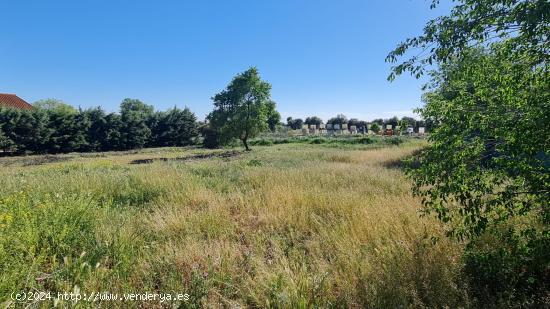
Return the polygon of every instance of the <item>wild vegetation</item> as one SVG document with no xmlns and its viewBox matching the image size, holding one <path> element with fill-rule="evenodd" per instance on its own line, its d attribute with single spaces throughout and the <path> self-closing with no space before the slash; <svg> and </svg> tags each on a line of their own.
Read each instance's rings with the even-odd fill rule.
<svg viewBox="0 0 550 309">
<path fill-rule="evenodd" d="M 424 212 L 436 214 L 448 226 L 448 233 L 467 243 L 464 255 L 466 269 L 476 305 L 482 307 L 548 307 L 550 303 L 550 149 L 550 73 L 548 65 L 550 50 L 548 35 L 550 31 L 550 2 L 542 0 L 482 1 L 461 0 L 448 15 L 429 21 L 422 35 L 405 41 L 389 54 L 387 60 L 394 62 L 405 55 L 405 60 L 394 67 L 388 79 L 407 71 L 417 77 L 428 71 L 432 80 L 425 86 L 424 105 L 419 111 L 422 116 L 434 123 L 429 145 L 421 154 L 416 168 L 409 171 L 415 184 L 414 192 L 423 198 Z M 421 51 L 415 55 L 415 48 Z"/>
<path fill-rule="evenodd" d="M 0 150 L 17 154 L 28 153 L 64 153 L 77 151 L 85 152 L 137 149 L 145 147 L 180 146 L 195 144 L 199 135 L 197 118 L 188 108 L 182 109 L 174 108 L 164 112 L 154 111 L 153 107 L 135 99 L 125 99 L 120 106 L 120 113 L 107 113 L 98 107 L 84 110 L 78 110 L 71 106 L 60 101 L 51 99 L 34 102 L 34 109 L 28 110 L 21 110 L 6 108 L 0 108 Z"/>
<path fill-rule="evenodd" d="M 214 109 L 201 124 L 189 109 L 160 112 L 137 100 L 124 99 L 119 113 L 106 113 L 100 109 L 78 110 L 55 101 L 39 101 L 31 111 L 0 110 L 0 148 L 9 153 L 51 153 L 82 152 L 63 155 L 8 157 L 0 159 L 0 299 L 6 306 L 14 303 L 9 297 L 13 289 L 59 292 L 82 291 L 190 293 L 190 301 L 168 305 L 187 307 L 215 306 L 272 307 L 359 307 L 363 308 L 428 307 L 548 307 L 550 303 L 550 129 L 550 77 L 548 67 L 550 20 L 550 2 L 542 0 L 478 1 L 458 0 L 451 13 L 428 22 L 422 35 L 402 42 L 386 59 L 395 63 L 388 80 L 408 71 L 417 78 L 428 73 L 420 122 L 409 117 L 372 120 L 371 131 L 380 132 L 386 124 L 429 128 L 429 141 L 403 137 L 353 136 L 324 137 L 263 134 L 281 127 L 275 102 L 270 99 L 271 85 L 261 79 L 256 67 L 239 74 L 214 99 Z M 311 116 L 304 120 L 288 117 L 285 132 L 323 123 L 319 117 Z M 233 147 L 239 141 L 255 152 L 222 149 L 176 148 L 141 148 L 194 145 L 201 141 L 206 148 Z M 339 114 L 326 122 L 366 128 L 367 122 Z M 145 306 L 141 303 L 83 303 L 79 306 Z M 29 306 L 76 305 L 57 299 Z M 97 152 L 108 150 L 127 150 L 123 152 Z"/>
<path fill-rule="evenodd" d="M 285 144 L 264 147 L 256 146 L 254 152 L 242 152 L 227 158 L 215 157 L 183 161 L 155 161 L 149 164 L 129 164 L 137 159 L 189 157 L 198 154 L 219 153 L 225 150 L 188 150 L 180 148 L 145 149 L 140 151 L 87 154 L 56 155 L 57 160 L 42 160 L 43 156 L 0 158 L 0 270 L 0 302 L 10 302 L 9 295 L 14 289 L 19 290 L 137 292 L 141 291 L 184 292 L 191 295 L 183 307 L 213 306 L 292 307 L 328 306 L 352 307 L 447 306 L 456 307 L 467 303 L 467 296 L 461 280 L 461 245 L 443 238 L 443 227 L 434 219 L 418 217 L 420 200 L 411 196 L 409 182 L 398 167 L 400 160 L 425 144 L 419 140 L 410 140 L 400 145 L 372 149 L 371 145 L 355 144 L 339 149 L 323 145 Z M 84 307 L 100 306 L 138 307 L 141 302 L 111 303 L 80 303 Z M 434 235 L 442 237 L 436 244 L 431 240 Z M 30 165 L 28 159 L 37 159 L 39 163 Z M 51 301 L 41 303 L 43 307 L 51 307 Z M 151 302 L 144 304 L 151 307 L 159 305 Z M 57 305 L 68 306 L 67 300 Z"/>
</svg>

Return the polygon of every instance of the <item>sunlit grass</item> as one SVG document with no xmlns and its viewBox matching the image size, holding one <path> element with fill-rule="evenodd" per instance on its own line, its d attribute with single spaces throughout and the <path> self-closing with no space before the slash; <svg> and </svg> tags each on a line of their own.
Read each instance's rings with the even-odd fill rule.
<svg viewBox="0 0 550 309">
<path fill-rule="evenodd" d="M 441 227 L 434 219 L 418 217 L 419 201 L 411 196 L 409 182 L 395 163 L 423 145 L 417 141 L 374 150 L 368 145 L 346 145 L 345 149 L 322 145 L 288 144 L 263 147 L 256 146 L 253 151 L 232 157 L 181 162 L 173 161 L 131 165 L 131 160 L 160 157 L 178 157 L 209 151 L 172 148 L 122 154 L 110 153 L 93 156 L 68 155 L 69 160 L 28 166 L 14 158 L 5 158 L 0 173 L 0 269 L 0 303 L 9 300 L 9 292 L 23 290 L 71 291 L 77 286 L 82 291 L 189 293 L 192 297 L 185 305 L 272 307 L 397 307 L 402 306 L 455 307 L 465 302 L 459 277 L 461 247 L 443 238 L 434 244 L 430 237 L 441 235 Z M 137 302 L 119 304 L 105 303 L 104 306 L 139 306 Z M 89 302 L 80 306 L 95 306 Z"/>
</svg>

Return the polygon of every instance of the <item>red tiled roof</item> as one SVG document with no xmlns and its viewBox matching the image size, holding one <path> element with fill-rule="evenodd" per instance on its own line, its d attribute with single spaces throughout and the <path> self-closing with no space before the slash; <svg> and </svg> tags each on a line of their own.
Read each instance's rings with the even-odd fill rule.
<svg viewBox="0 0 550 309">
<path fill-rule="evenodd" d="M 31 109 L 34 107 L 28 103 L 14 94 L 6 94 L 0 93 L 0 107 L 8 107 L 20 109 Z"/>
</svg>

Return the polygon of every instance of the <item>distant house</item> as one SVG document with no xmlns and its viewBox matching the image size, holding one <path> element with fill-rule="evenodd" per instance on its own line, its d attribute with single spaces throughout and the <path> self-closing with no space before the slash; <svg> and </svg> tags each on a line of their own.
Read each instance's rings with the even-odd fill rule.
<svg viewBox="0 0 550 309">
<path fill-rule="evenodd" d="M 31 109 L 34 107 L 33 106 L 17 96 L 18 95 L 12 94 L 6 94 L 0 93 L 0 107 L 14 108 L 17 109 Z"/>
</svg>

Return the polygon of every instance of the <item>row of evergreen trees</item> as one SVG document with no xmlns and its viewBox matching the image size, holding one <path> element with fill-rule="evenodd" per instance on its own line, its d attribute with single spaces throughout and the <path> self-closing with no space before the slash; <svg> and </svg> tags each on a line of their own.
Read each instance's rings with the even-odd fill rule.
<svg viewBox="0 0 550 309">
<path fill-rule="evenodd" d="M 126 99 L 120 104 L 120 113 L 107 113 L 99 107 L 83 110 L 78 110 L 59 101 L 50 99 L 36 102 L 33 110 L 0 109 L 0 149 L 6 152 L 18 152 L 48 153 L 125 150 L 147 147 L 174 146 L 183 146 L 195 143 L 199 134 L 198 125 L 196 117 L 188 108 L 182 109 L 174 108 L 164 112 L 155 111 L 153 107 L 135 99 Z"/>
</svg>

